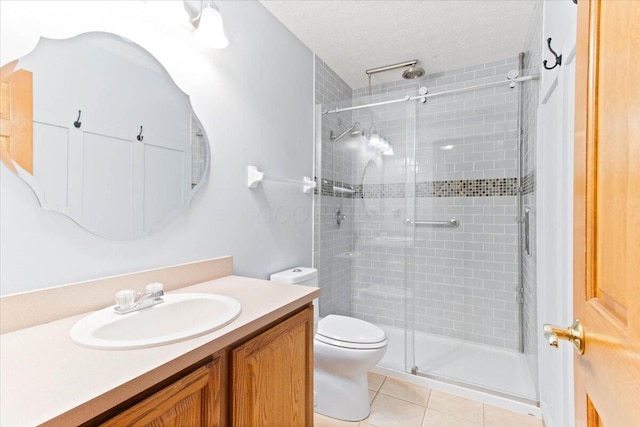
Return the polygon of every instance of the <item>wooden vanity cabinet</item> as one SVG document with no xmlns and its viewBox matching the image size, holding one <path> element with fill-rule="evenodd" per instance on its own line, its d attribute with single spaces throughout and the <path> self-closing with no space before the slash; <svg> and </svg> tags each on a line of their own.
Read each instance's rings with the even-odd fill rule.
<svg viewBox="0 0 640 427">
<path fill-rule="evenodd" d="M 309 305 L 302 310 L 258 333 L 236 343 L 214 355 L 211 361 L 192 370 L 180 377 L 143 400 L 120 412 L 115 408 L 110 413 L 111 418 L 102 423 L 94 421 L 87 424 L 112 427 L 130 426 L 215 427 L 219 426 L 250 427 L 300 427 L 313 425 L 313 307 Z"/>
<path fill-rule="evenodd" d="M 217 358 L 212 361 L 179 379 L 151 396 L 117 415 L 101 425 L 106 427 L 141 426 L 210 427 L 227 425 L 223 421 L 221 408 L 222 392 L 221 386 L 222 382 L 221 358 Z"/>
<path fill-rule="evenodd" d="M 313 422 L 313 308 L 309 307 L 232 350 L 230 359 L 231 363 L 231 426 L 236 427 L 258 426 L 291 427 L 311 426 Z"/>
</svg>

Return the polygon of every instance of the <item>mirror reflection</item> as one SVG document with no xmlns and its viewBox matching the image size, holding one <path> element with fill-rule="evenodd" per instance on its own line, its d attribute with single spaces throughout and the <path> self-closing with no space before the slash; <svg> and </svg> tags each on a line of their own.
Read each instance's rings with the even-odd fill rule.
<svg viewBox="0 0 640 427">
<path fill-rule="evenodd" d="M 375 194 L 367 194 L 371 191 L 380 188 L 384 183 L 381 168 L 381 162 L 379 158 L 369 160 L 364 170 L 362 177 L 362 186 L 363 196 L 362 200 L 364 205 L 365 211 L 369 219 L 378 219 L 381 212 L 382 197 L 376 197 Z"/>
<path fill-rule="evenodd" d="M 159 229 L 187 207 L 209 174 L 209 145 L 201 124 L 193 112 L 188 96 L 178 88 L 161 64 L 148 52 L 133 42 L 109 33 L 86 33 L 67 40 L 42 39 L 31 53 L 2 67 L 0 74 L 2 85 L 1 109 L 2 125 L 0 151 L 2 163 L 20 176 L 34 191 L 42 207 L 68 216 L 89 232 L 108 239 L 123 240 L 139 238 Z"/>
</svg>

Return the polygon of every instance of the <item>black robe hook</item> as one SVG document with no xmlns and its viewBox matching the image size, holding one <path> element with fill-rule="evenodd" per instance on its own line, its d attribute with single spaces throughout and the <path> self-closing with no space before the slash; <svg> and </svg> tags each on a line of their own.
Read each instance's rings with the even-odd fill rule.
<svg viewBox="0 0 640 427">
<path fill-rule="evenodd" d="M 142 136 L 143 126 L 140 126 L 140 131 L 136 138 L 137 138 L 138 141 L 143 141 L 143 138 L 145 137 Z"/>
<path fill-rule="evenodd" d="M 78 110 L 78 116 L 77 120 L 73 123 L 75 128 L 80 128 L 82 123 L 80 121 L 81 114 L 81 110 Z"/>
<path fill-rule="evenodd" d="M 543 63 L 544 68 L 548 70 L 551 70 L 557 67 L 557 66 L 561 66 L 562 62 L 562 54 L 558 55 L 557 54 L 551 47 L 551 44 L 552 38 L 548 38 L 547 41 L 548 47 L 551 52 L 555 57 L 555 63 L 553 66 L 549 67 L 547 65 L 547 60 L 544 60 Z"/>
</svg>

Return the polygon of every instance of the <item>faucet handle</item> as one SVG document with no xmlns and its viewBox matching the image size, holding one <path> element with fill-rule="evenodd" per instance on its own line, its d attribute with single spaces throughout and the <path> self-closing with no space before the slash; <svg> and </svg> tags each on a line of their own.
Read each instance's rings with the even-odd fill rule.
<svg viewBox="0 0 640 427">
<path fill-rule="evenodd" d="M 148 293 L 155 293 L 161 291 L 163 291 L 163 284 L 158 282 L 152 282 L 154 283 L 150 283 L 145 286 L 145 292 Z"/>
<path fill-rule="evenodd" d="M 124 289 L 126 290 L 121 290 L 117 292 L 115 296 L 117 307 L 122 310 L 127 309 L 133 306 L 135 302 L 136 296 L 136 292 L 131 289 Z"/>
</svg>

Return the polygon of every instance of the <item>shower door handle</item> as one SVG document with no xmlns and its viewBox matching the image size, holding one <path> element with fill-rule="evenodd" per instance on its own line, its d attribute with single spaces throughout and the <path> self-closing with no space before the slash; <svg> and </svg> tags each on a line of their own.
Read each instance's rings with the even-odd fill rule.
<svg viewBox="0 0 640 427">
<path fill-rule="evenodd" d="M 558 340 L 566 340 L 572 342 L 579 354 L 583 354 L 585 350 L 584 331 L 579 319 L 575 319 L 572 325 L 567 328 L 563 328 L 549 324 L 544 324 L 543 327 L 544 336 L 548 339 L 549 345 L 558 348 Z"/>
</svg>

